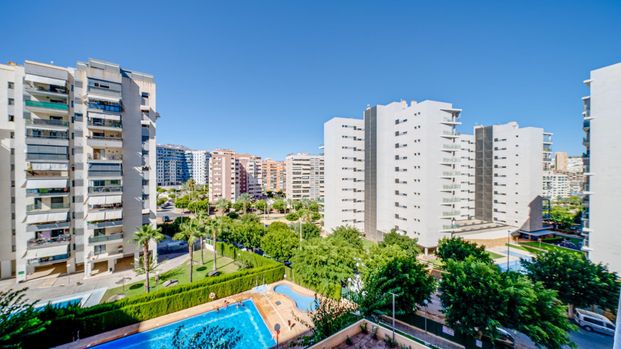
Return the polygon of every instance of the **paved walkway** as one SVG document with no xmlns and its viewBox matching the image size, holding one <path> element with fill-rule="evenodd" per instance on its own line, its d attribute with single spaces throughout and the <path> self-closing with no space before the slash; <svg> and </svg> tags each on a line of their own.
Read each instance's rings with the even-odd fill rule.
<svg viewBox="0 0 621 349">
<path fill-rule="evenodd" d="M 75 294 L 88 292 L 97 296 L 100 292 L 99 301 L 108 288 L 113 288 L 144 279 L 144 275 L 137 275 L 134 270 L 127 270 L 112 273 L 106 272 L 85 279 L 83 273 L 65 274 L 60 276 L 54 275 L 45 277 L 16 284 L 15 279 L 9 279 L 0 281 L 0 290 L 4 291 L 10 289 L 19 289 L 28 288 L 26 295 L 28 299 L 45 301 L 54 300 Z M 157 270 L 162 273 L 181 265 L 189 259 L 187 253 L 185 254 L 161 261 Z M 90 299 L 85 305 L 90 306 L 95 304 Z M 161 256 L 166 258 L 166 255 Z"/>
</svg>

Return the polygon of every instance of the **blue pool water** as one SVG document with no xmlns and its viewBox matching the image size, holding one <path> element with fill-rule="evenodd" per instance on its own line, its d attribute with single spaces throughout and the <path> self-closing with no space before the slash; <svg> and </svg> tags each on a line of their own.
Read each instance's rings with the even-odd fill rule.
<svg viewBox="0 0 621 349">
<path fill-rule="evenodd" d="M 170 344 L 175 329 L 179 326 L 184 325 L 182 333 L 192 335 L 200 331 L 204 325 L 217 325 L 224 328 L 231 327 L 237 329 L 242 337 L 241 341 L 237 344 L 237 348 L 260 349 L 270 348 L 276 344 L 267 326 L 261 317 L 254 303 L 250 300 L 246 300 L 241 308 L 231 304 L 226 308 L 222 308 L 219 312 L 215 311 L 208 312 L 183 320 L 151 330 L 135 334 L 94 347 L 98 349 L 125 349 L 132 348 L 149 349 L 172 348 Z"/>
<path fill-rule="evenodd" d="M 290 286 L 286 285 L 278 285 L 274 287 L 274 291 L 278 293 L 282 294 L 290 298 L 295 302 L 296 306 L 299 310 L 304 312 L 313 311 L 317 309 L 317 305 L 314 298 L 300 294 L 294 291 Z"/>
<path fill-rule="evenodd" d="M 517 252 L 513 249 L 509 249 L 509 255 L 520 258 L 521 259 L 509 261 L 509 270 L 521 273 L 525 273 L 525 269 L 522 263 L 522 259 L 527 261 L 531 261 L 532 259 L 530 256 Z M 504 262 L 496 264 L 503 272 L 507 270 L 507 265 L 506 261 Z"/>
<path fill-rule="evenodd" d="M 53 307 L 58 308 L 66 308 L 72 305 L 78 305 L 82 302 L 82 298 L 74 298 L 76 299 L 71 299 L 58 302 L 49 302 L 49 303 L 38 306 L 34 309 L 39 310 L 45 309 L 44 308 L 48 305 L 46 304 L 51 304 Z"/>
</svg>

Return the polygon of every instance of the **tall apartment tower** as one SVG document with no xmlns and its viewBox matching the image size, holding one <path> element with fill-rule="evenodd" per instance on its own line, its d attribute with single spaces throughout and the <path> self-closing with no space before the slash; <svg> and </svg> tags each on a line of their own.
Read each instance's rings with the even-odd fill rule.
<svg viewBox="0 0 621 349">
<path fill-rule="evenodd" d="M 324 229 L 329 232 L 339 226 L 352 226 L 362 231 L 364 230 L 364 160 L 365 156 L 364 149 L 364 120 L 348 118 L 333 118 L 324 124 L 324 151 L 325 173 L 324 177 L 325 185 L 324 216 Z"/>
<path fill-rule="evenodd" d="M 264 192 L 272 191 L 273 192 L 285 192 L 286 188 L 286 178 L 285 161 L 278 161 L 270 159 L 266 159 L 262 161 L 263 183 L 263 188 Z"/>
<path fill-rule="evenodd" d="M 534 231 L 542 229 L 543 191 L 543 174 L 545 169 L 550 167 L 551 159 L 551 133 L 546 133 L 543 129 L 530 127 L 521 128 L 514 121 L 503 125 L 483 126 L 474 127 L 474 136 L 476 145 L 475 160 L 475 218 L 483 221 L 500 223 L 518 228 L 524 231 Z"/>
<path fill-rule="evenodd" d="M 545 188 L 543 195 L 545 197 L 552 199 L 566 198 L 570 196 L 570 183 L 568 174 L 566 173 L 554 172 L 550 171 L 544 173 L 544 177 L 543 181 L 546 183 Z"/>
<path fill-rule="evenodd" d="M 157 185 L 162 186 L 177 186 L 181 185 L 191 178 L 188 160 L 185 153 L 190 150 L 186 146 L 171 144 L 166 144 L 164 145 L 157 145 L 156 149 L 157 179 Z"/>
<path fill-rule="evenodd" d="M 156 111 L 156 85 L 152 76 L 123 69 L 119 65 L 92 59 L 71 69 L 29 61 L 22 65 L 0 65 L 0 99 L 8 103 L 0 103 L 0 161 L 7 165 L 0 168 L 0 218 L 5 223 L 0 228 L 0 277 L 5 278 L 15 276 L 17 281 L 24 281 L 36 270 L 53 266 L 71 272 L 83 267 L 85 278 L 95 271 L 114 270 L 117 261 L 126 256 L 137 260 L 139 251 L 133 241 L 133 232 L 144 224 L 155 225 L 155 141 L 156 121 L 159 115 Z"/>
<path fill-rule="evenodd" d="M 568 154 L 565 152 L 556 152 L 554 158 L 554 171 L 564 173 L 568 171 Z"/>
<path fill-rule="evenodd" d="M 304 153 L 289 154 L 285 159 L 286 173 L 286 195 L 288 199 L 297 200 L 307 199 L 314 200 L 323 201 L 324 195 L 324 160 L 323 155 L 315 155 Z"/>
<path fill-rule="evenodd" d="M 459 139 L 460 147 L 459 153 L 460 157 L 459 166 L 459 179 L 461 185 L 459 195 L 458 195 L 460 203 L 459 209 L 460 211 L 460 220 L 469 220 L 474 219 L 475 213 L 475 159 L 476 147 L 473 135 L 462 134 Z"/>
<path fill-rule="evenodd" d="M 219 149 L 212 152 L 209 162 L 209 199 L 213 202 L 221 198 L 234 201 L 243 193 L 247 193 L 254 197 L 260 196 L 262 192 L 262 162 L 260 157 L 248 154 L 239 154 L 231 150 Z"/>
<path fill-rule="evenodd" d="M 585 133 L 584 142 L 585 149 L 584 158 L 584 173 L 586 180 L 584 188 L 584 196 L 583 231 L 587 236 L 588 253 L 591 260 L 608 264 L 612 271 L 621 272 L 621 259 L 619 255 L 621 251 L 621 240 L 618 234 L 617 206 L 619 197 L 621 197 L 621 182 L 618 177 L 621 172 L 621 146 L 615 141 L 618 131 L 621 127 L 621 62 L 613 65 L 591 71 L 589 80 L 584 81 L 590 89 L 590 96 L 584 97 L 583 125 Z"/>
<path fill-rule="evenodd" d="M 249 154 L 236 154 L 235 158 L 236 160 L 236 177 L 234 198 L 233 200 L 237 199 L 242 193 L 246 193 L 253 197 L 258 197 L 262 195 L 262 161 L 261 157 Z"/>
<path fill-rule="evenodd" d="M 188 166 L 189 177 L 194 180 L 196 184 L 201 185 L 207 185 L 209 176 L 209 160 L 211 155 L 208 151 L 204 150 L 187 150 L 185 153 L 186 159 Z"/>
<path fill-rule="evenodd" d="M 407 103 L 403 101 L 368 108 L 364 113 L 365 149 L 365 190 L 364 225 L 367 238 L 374 240 L 381 240 L 384 234 L 394 229 L 417 239 L 419 244 L 426 250 L 436 247 L 439 240 L 450 232 L 456 220 L 460 218 L 460 206 L 461 174 L 459 166 L 460 156 L 460 138 L 455 129 L 461 110 L 455 108 L 449 103 L 429 101 Z"/>
</svg>

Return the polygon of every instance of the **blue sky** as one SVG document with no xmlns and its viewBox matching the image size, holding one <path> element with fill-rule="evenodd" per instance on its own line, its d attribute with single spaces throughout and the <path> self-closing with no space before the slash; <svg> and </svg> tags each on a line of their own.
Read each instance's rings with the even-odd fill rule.
<svg viewBox="0 0 621 349">
<path fill-rule="evenodd" d="M 554 133 L 554 150 L 581 154 L 581 97 L 589 92 L 581 82 L 587 78 L 590 70 L 621 61 L 621 1 L 294 1 L 146 2 L 108 1 L 6 1 L 0 12 L 3 36 L 0 42 L 0 62 L 29 59 L 69 66 L 92 57 L 120 63 L 123 67 L 155 74 L 158 84 L 157 106 L 162 116 L 158 125 L 158 143 L 178 143 L 203 150 L 224 147 L 279 159 L 294 151 L 318 152 L 323 138 L 323 122 L 335 116 L 361 117 L 365 106 L 402 99 L 411 100 L 433 99 L 450 102 L 463 110 L 461 131 L 470 133 L 473 125 L 517 121 L 523 126 L 538 126 Z"/>
</svg>

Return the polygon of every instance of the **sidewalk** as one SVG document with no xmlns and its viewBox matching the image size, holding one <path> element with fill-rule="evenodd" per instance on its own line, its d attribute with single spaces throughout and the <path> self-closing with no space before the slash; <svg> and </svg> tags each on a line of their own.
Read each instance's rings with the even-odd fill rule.
<svg viewBox="0 0 621 349">
<path fill-rule="evenodd" d="M 85 279 L 82 273 L 66 274 L 59 276 L 50 276 L 17 284 L 14 279 L 9 279 L 0 281 L 0 291 L 5 291 L 9 289 L 20 289 L 27 288 L 26 297 L 30 300 L 47 300 L 66 296 L 82 292 L 119 287 L 124 283 L 127 284 L 144 279 L 144 275 L 137 275 L 134 269 L 111 273 L 107 272 L 90 277 Z M 162 273 L 179 266 L 188 260 L 188 255 L 186 253 L 179 256 L 161 261 L 157 270 Z"/>
</svg>

